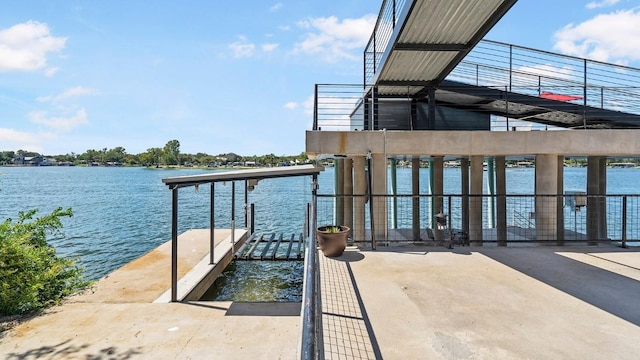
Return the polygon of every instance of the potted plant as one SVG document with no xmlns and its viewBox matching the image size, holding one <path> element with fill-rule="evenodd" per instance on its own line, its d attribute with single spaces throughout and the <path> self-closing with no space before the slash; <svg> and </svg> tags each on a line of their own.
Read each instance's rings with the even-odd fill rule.
<svg viewBox="0 0 640 360">
<path fill-rule="evenodd" d="M 344 251 L 347 245 L 347 241 L 350 230 L 350 228 L 346 226 L 329 225 L 325 226 L 321 226 L 317 228 L 317 238 L 319 247 L 327 257 L 333 257 L 340 256 Z"/>
</svg>

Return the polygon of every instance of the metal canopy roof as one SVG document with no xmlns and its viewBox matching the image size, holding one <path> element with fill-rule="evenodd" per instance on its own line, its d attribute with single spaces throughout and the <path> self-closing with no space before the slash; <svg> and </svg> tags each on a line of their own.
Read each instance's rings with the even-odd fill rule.
<svg viewBox="0 0 640 360">
<path fill-rule="evenodd" d="M 404 6 L 387 48 L 380 61 L 381 67 L 374 77 L 374 84 L 378 87 L 379 96 L 418 96 L 424 92 L 424 87 L 438 85 L 510 8 L 515 4 L 516 0 L 413 0 Z"/>
<path fill-rule="evenodd" d="M 435 94 L 437 103 L 450 107 L 478 112 L 483 112 L 495 115 L 521 120 L 532 121 L 537 123 L 567 128 L 590 128 L 594 129 L 603 128 L 640 128 L 640 115 L 611 110 L 567 102 L 547 99 L 541 97 L 522 94 L 445 80 L 438 86 Z"/>
<path fill-rule="evenodd" d="M 325 167 L 312 165 L 299 165 L 297 166 L 291 166 L 264 168 L 238 170 L 232 171 L 226 171 L 208 174 L 175 177 L 162 179 L 162 181 L 172 189 L 182 187 L 193 186 L 199 184 L 220 182 L 240 180 L 249 180 L 256 179 L 258 180 L 270 178 L 301 176 L 319 174 Z"/>
</svg>

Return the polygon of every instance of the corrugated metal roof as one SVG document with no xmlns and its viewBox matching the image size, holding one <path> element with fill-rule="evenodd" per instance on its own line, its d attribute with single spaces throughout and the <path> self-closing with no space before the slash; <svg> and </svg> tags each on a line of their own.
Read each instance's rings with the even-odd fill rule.
<svg viewBox="0 0 640 360">
<path fill-rule="evenodd" d="M 414 95 L 420 91 L 417 87 L 432 84 L 436 85 L 445 78 L 448 74 L 514 4 L 518 0 L 416 0 L 407 2 L 398 22 L 382 60 L 380 70 L 374 79 L 380 95 L 406 95 L 409 84 Z"/>
</svg>

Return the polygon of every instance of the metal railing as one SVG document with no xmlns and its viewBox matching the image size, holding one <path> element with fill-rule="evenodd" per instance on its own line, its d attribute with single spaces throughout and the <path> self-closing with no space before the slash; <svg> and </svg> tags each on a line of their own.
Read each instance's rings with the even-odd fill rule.
<svg viewBox="0 0 640 360">
<path fill-rule="evenodd" d="M 304 360 L 319 359 L 324 359 L 324 351 L 322 327 L 322 310 L 320 280 L 319 262 L 316 244 L 316 236 L 317 222 L 316 218 L 317 210 L 317 175 L 313 178 L 312 190 L 313 198 L 311 203 L 308 205 L 305 223 L 306 227 L 304 236 L 306 240 L 306 245 L 304 271 L 301 323 L 300 348 L 300 358 Z"/>
<path fill-rule="evenodd" d="M 406 0 L 383 0 L 373 32 L 367 45 L 364 51 L 364 84 L 370 84 L 379 67 L 382 58 L 386 50 L 398 20 L 398 17 L 405 5 Z"/>
<path fill-rule="evenodd" d="M 434 240 L 430 233 L 436 228 L 435 215 L 441 213 L 447 215 L 447 228 L 454 233 L 461 232 L 468 236 L 470 241 L 479 240 L 488 243 L 506 242 L 511 244 L 572 242 L 590 243 L 603 241 L 624 244 L 630 243 L 640 245 L 640 194 L 616 195 L 582 195 L 576 206 L 575 195 L 462 195 L 456 194 L 434 195 L 401 195 L 372 195 L 375 210 L 374 219 L 386 219 L 385 236 L 374 240 L 378 242 L 428 242 Z M 339 197 L 342 203 L 350 201 L 363 203 L 368 200 L 366 195 L 346 195 L 318 194 L 317 220 L 319 224 L 334 224 L 345 223 L 345 219 L 337 219 L 336 206 Z M 351 229 L 364 228 L 364 238 L 353 237 L 355 242 L 368 244 L 373 242 L 370 225 L 371 213 L 366 206 L 364 213 L 353 217 Z M 468 209 L 473 200 L 481 203 L 481 218 L 471 218 Z M 419 228 L 414 230 L 414 200 L 418 201 Z M 475 239 L 469 228 L 482 229 L 481 239 Z M 504 210 L 500 216 L 499 201 L 504 201 Z M 435 203 L 443 205 L 438 209 L 434 208 Z M 376 227 L 384 226 L 377 221 Z M 500 238 L 500 227 L 504 228 Z"/>
<path fill-rule="evenodd" d="M 473 85 L 499 89 L 538 97 L 546 93 L 576 97 L 568 102 L 596 108 L 613 110 L 631 114 L 640 114 L 640 69 L 597 61 L 487 40 L 482 40 L 447 77 L 447 79 Z"/>
</svg>

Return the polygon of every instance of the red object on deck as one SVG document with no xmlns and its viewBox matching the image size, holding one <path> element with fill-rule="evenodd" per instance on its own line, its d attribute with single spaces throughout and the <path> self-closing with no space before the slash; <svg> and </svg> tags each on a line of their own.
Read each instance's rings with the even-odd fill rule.
<svg viewBox="0 0 640 360">
<path fill-rule="evenodd" d="M 583 99 L 583 97 L 581 96 L 573 96 L 569 95 L 557 94 L 550 92 L 544 92 L 540 94 L 540 97 L 543 98 L 551 100 L 562 101 L 570 101 Z"/>
</svg>

